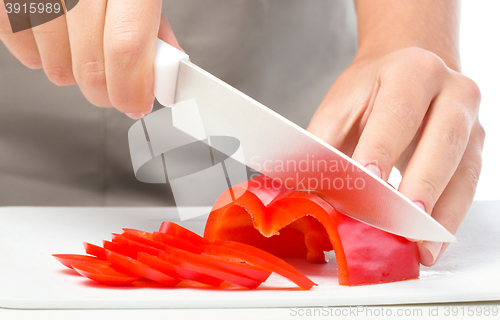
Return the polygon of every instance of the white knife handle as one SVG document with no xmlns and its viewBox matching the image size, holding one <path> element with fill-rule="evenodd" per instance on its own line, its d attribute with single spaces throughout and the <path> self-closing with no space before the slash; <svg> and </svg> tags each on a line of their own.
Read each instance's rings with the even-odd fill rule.
<svg viewBox="0 0 500 320">
<path fill-rule="evenodd" d="M 157 38 L 156 54 L 154 64 L 154 93 L 158 101 L 164 106 L 172 106 L 175 102 L 175 97 L 178 74 L 180 61 L 189 59 L 188 55 L 165 42 Z"/>
</svg>

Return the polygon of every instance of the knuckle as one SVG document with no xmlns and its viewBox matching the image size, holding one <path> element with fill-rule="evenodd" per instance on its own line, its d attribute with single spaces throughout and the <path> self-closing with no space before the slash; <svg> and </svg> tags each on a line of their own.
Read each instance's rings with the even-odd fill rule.
<svg viewBox="0 0 500 320">
<path fill-rule="evenodd" d="M 442 131 L 441 136 L 441 140 L 444 148 L 449 151 L 453 158 L 461 158 L 468 142 L 468 127 L 466 131 L 462 129 L 464 126 L 463 121 L 462 124 L 457 121 L 456 125 L 448 127 Z"/>
<path fill-rule="evenodd" d="M 472 159 L 466 163 L 465 163 L 457 168 L 457 172 L 463 177 L 468 184 L 473 190 L 474 193 L 479 180 L 482 164 L 482 160 L 479 154 Z"/>
<path fill-rule="evenodd" d="M 463 75 L 459 74 L 458 78 L 458 82 L 461 90 L 473 103 L 472 105 L 477 109 L 479 108 L 479 104 L 481 100 L 481 92 L 476 82 L 469 78 Z"/>
<path fill-rule="evenodd" d="M 486 132 L 483 126 L 478 121 L 476 125 L 476 130 L 480 140 L 482 146 L 485 140 L 486 136 Z"/>
<path fill-rule="evenodd" d="M 45 70 L 46 75 L 51 82 L 58 86 L 66 86 L 73 85 L 76 83 L 73 74 L 72 70 L 70 67 L 62 66 L 58 66 L 54 67 L 50 67 Z"/>
<path fill-rule="evenodd" d="M 117 26 L 111 31 L 109 35 L 110 39 L 107 43 L 108 54 L 110 54 L 113 59 L 120 59 L 120 61 L 131 61 L 139 55 L 142 51 L 146 44 L 147 37 L 141 32 L 137 30 L 132 29 L 124 24 L 121 26 Z"/>
<path fill-rule="evenodd" d="M 403 129 L 408 130 L 413 130 L 419 126 L 421 120 L 417 112 L 417 108 L 413 102 L 409 99 L 402 96 L 391 99 L 391 102 L 386 105 L 385 109 L 387 118 L 389 116 L 389 120 Z"/>
<path fill-rule="evenodd" d="M 410 47 L 408 48 L 402 49 L 401 55 L 410 61 L 410 66 L 412 66 L 412 71 L 413 71 L 419 74 L 425 74 L 429 77 L 440 77 L 447 69 L 445 64 L 443 60 L 438 56 L 432 52 L 418 47 Z"/>
<path fill-rule="evenodd" d="M 77 78 L 77 82 L 91 89 L 101 89 L 106 88 L 106 80 L 104 62 L 102 61 L 89 61 L 78 66 L 75 71 L 75 77 Z"/>
</svg>

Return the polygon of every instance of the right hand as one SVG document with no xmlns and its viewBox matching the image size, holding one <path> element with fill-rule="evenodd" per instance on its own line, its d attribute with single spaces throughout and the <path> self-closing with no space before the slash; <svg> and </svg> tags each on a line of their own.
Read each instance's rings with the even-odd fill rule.
<svg viewBox="0 0 500 320">
<path fill-rule="evenodd" d="M 132 1 L 114 0 L 89 0 L 81 1 L 68 13 L 44 24 L 16 33 L 12 33 L 8 17 L 2 0 L 0 2 L 0 39 L 12 54 L 27 67 L 34 69 L 43 68 L 49 80 L 59 86 L 78 84 L 82 92 L 89 102 L 100 107 L 115 108 L 136 120 L 151 112 L 154 101 L 153 82 L 153 74 L 156 39 L 159 38 L 182 50 L 179 45 L 166 19 L 161 13 L 162 0 L 136 0 Z"/>
</svg>

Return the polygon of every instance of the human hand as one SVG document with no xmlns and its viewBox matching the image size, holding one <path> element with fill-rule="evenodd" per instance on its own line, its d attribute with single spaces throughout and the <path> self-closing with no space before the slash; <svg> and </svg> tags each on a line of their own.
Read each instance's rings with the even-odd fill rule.
<svg viewBox="0 0 500 320">
<path fill-rule="evenodd" d="M 408 47 L 390 53 L 358 56 L 353 63 L 338 79 L 331 88 L 312 119 L 308 128 L 310 132 L 342 151 L 386 181 L 394 165 L 398 167 L 403 177 L 398 190 L 428 213 L 454 235 L 463 220 L 472 202 L 481 168 L 481 155 L 485 133 L 478 120 L 480 92 L 476 84 L 470 79 L 451 69 L 434 53 L 417 47 Z M 435 264 L 449 244 L 422 241 L 418 241 L 421 264 L 428 266 Z"/>
<path fill-rule="evenodd" d="M 157 37 L 180 49 L 179 45 L 166 19 L 161 13 L 162 0 L 139 0 L 131 1 L 111 0 L 107 1 L 87 0 L 80 2 L 68 13 L 44 24 L 13 34 L 10 27 L 4 4 L 0 4 L 0 39 L 14 56 L 27 67 L 34 69 L 43 68 L 49 80 L 60 86 L 78 84 L 85 97 L 93 104 L 100 107 L 113 107 L 136 120 L 151 112 L 154 101 L 153 82 L 153 66 Z"/>
</svg>

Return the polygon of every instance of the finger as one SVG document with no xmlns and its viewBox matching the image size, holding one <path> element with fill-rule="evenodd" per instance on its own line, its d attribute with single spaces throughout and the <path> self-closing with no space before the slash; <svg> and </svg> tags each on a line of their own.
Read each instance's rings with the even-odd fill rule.
<svg viewBox="0 0 500 320">
<path fill-rule="evenodd" d="M 161 0 L 124 1 L 120 0 L 109 0 L 107 10 L 104 34 L 104 49 L 106 76 L 109 97 L 112 105 L 121 112 L 142 115 L 151 112 L 154 100 L 153 85 L 153 66 L 160 21 L 161 9 Z"/>
<path fill-rule="evenodd" d="M 33 34 L 31 29 L 24 30 L 13 34 L 11 27 L 9 18 L 2 0 L 0 3 L 0 39 L 15 58 L 16 58 L 23 64 L 29 68 L 34 69 L 38 69 L 42 67 L 41 59 L 38 50 Z"/>
<path fill-rule="evenodd" d="M 104 107 L 113 107 L 109 99 L 106 81 L 103 41 L 106 7 L 106 0 L 88 0 L 82 1 L 67 14 L 67 20 L 72 58 L 72 63 L 73 73 L 80 89 L 89 102 L 97 106 Z"/>
<path fill-rule="evenodd" d="M 159 27 L 158 38 L 168 43 L 173 46 L 182 51 L 184 51 L 180 46 L 177 39 L 174 34 L 172 29 L 171 28 L 169 23 L 166 18 L 162 13 L 161 15 L 160 25 Z"/>
<path fill-rule="evenodd" d="M 380 87 L 371 113 L 352 157 L 382 179 L 387 180 L 394 164 L 411 142 L 419 128 L 432 100 L 440 90 L 443 77 L 447 72 L 443 61 L 433 54 L 427 52 L 415 51 L 409 53 L 409 57 L 399 58 L 382 70 L 380 76 Z"/>
<path fill-rule="evenodd" d="M 50 21 L 32 28 L 34 37 L 40 54 L 44 71 L 50 81 L 59 86 L 64 86 L 76 84 L 72 69 L 71 53 L 66 21 L 66 16 L 62 15 Z"/>
<path fill-rule="evenodd" d="M 472 127 L 477 118 L 480 99 L 480 94 L 475 83 L 464 77 L 454 80 L 454 85 L 448 85 L 435 99 L 428 113 L 426 120 L 423 125 L 419 142 L 407 166 L 398 190 L 414 202 L 419 202 L 428 213 L 432 212 L 435 204 L 456 170 L 462 158 L 467 145 Z"/>
<path fill-rule="evenodd" d="M 365 126 L 367 116 L 371 111 L 379 86 L 379 82 L 371 83 L 366 81 L 358 72 L 348 70 L 340 76 L 331 88 L 318 108 L 310 122 L 307 130 L 327 143 L 349 156 L 351 156 L 358 141 L 361 134 L 361 129 Z"/>
<path fill-rule="evenodd" d="M 466 149 L 463 157 L 454 175 L 441 195 L 432 212 L 432 216 L 450 232 L 455 234 L 466 215 L 472 203 L 476 189 L 481 168 L 481 154 L 485 135 L 484 130 L 477 121 L 474 126 Z M 420 260 L 423 265 L 430 266 L 435 264 L 449 244 L 445 244 L 425 241 L 419 243 Z"/>
</svg>

